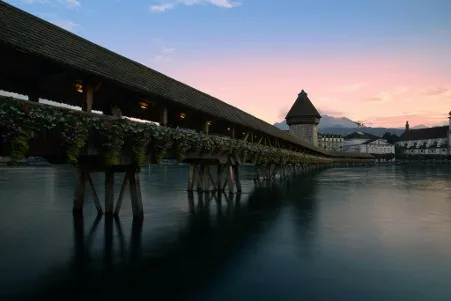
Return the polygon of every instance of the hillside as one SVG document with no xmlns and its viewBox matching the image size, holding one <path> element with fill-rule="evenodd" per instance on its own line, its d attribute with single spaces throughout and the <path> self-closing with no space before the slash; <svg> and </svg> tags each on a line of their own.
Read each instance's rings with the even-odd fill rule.
<svg viewBox="0 0 451 301">
<path fill-rule="evenodd" d="M 404 128 L 365 127 L 359 127 L 353 122 L 348 118 L 344 117 L 338 118 L 326 115 L 323 115 L 318 126 L 319 133 L 340 134 L 346 135 L 356 131 L 360 131 L 364 132 L 381 137 L 385 132 L 389 132 L 395 134 L 399 136 L 404 132 Z M 285 130 L 289 129 L 286 123 L 284 119 L 284 121 L 274 124 L 275 127 Z M 424 128 L 427 126 L 419 125 L 412 128 Z"/>
</svg>

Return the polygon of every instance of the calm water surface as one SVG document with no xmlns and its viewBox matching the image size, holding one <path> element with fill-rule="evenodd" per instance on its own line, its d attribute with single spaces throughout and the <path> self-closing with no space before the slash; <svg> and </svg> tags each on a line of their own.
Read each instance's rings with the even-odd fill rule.
<svg viewBox="0 0 451 301">
<path fill-rule="evenodd" d="M 128 300 L 132 298 L 162 300 L 379 300 L 451 300 L 451 170 L 449 166 L 433 167 L 387 167 L 332 169 L 297 178 L 269 187 L 255 188 L 251 181 L 244 180 L 244 192 L 241 196 L 189 195 L 186 191 L 187 170 L 183 167 L 171 166 L 153 167 L 142 171 L 142 178 L 145 219 L 142 224 L 132 223 L 130 202 L 127 194 L 119 219 L 97 219 L 94 205 L 88 196 L 84 218 L 73 219 L 71 211 L 75 172 L 70 168 L 0 168 L 0 300 L 76 300 L 96 298 L 103 300 Z M 102 198 L 102 179 L 101 174 L 93 176 Z"/>
</svg>

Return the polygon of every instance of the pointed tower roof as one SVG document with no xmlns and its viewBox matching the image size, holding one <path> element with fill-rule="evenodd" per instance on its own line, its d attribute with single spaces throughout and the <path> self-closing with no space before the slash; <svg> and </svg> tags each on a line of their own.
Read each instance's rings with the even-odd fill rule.
<svg viewBox="0 0 451 301">
<path fill-rule="evenodd" d="M 312 103 L 309 99 L 306 92 L 303 89 L 298 95 L 298 97 L 288 113 L 285 118 L 285 119 L 301 117 L 308 117 L 321 118 L 321 116 Z"/>
</svg>

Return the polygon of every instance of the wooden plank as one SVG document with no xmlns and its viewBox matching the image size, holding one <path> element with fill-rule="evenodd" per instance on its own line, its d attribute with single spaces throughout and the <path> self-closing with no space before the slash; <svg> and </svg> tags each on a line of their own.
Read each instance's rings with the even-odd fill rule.
<svg viewBox="0 0 451 301">
<path fill-rule="evenodd" d="M 129 176 L 131 202 L 133 213 L 133 217 L 136 218 L 143 218 L 143 207 L 142 200 L 141 187 L 140 182 L 139 173 L 134 173 Z"/>
<path fill-rule="evenodd" d="M 110 171 L 106 171 L 108 172 L 105 172 L 105 214 L 108 215 L 112 215 L 113 213 L 114 199 L 114 172 Z"/>
<path fill-rule="evenodd" d="M 123 200 L 125 192 L 129 178 L 132 173 L 128 172 L 126 172 L 122 183 L 121 188 L 116 204 L 114 212 L 115 217 L 116 216 L 118 216 Z"/>
<path fill-rule="evenodd" d="M 99 214 L 103 214 L 102 206 L 101 205 L 100 200 L 97 194 L 91 177 L 89 173 L 87 172 L 86 171 L 86 176 L 90 187 L 92 192 L 93 197 L 93 201 L 98 213 Z"/>
</svg>

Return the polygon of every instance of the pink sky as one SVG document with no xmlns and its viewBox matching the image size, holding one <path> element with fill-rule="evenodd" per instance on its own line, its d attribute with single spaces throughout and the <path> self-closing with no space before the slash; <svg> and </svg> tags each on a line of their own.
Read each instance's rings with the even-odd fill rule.
<svg viewBox="0 0 451 301">
<path fill-rule="evenodd" d="M 364 59 L 360 58 L 323 61 L 313 60 L 309 62 L 288 58 L 247 57 L 243 59 L 227 58 L 196 63 L 177 63 L 176 68 L 167 64 L 161 69 L 165 69 L 167 74 L 255 115 L 260 118 L 272 123 L 281 121 L 302 89 L 306 91 L 314 105 L 323 113 L 337 117 L 345 116 L 355 121 L 361 121 L 370 126 L 403 127 L 407 119 L 412 126 L 423 124 L 429 126 L 447 124 L 448 113 L 451 109 L 451 75 L 439 75 L 423 62 L 412 63 L 380 58 Z"/>
<path fill-rule="evenodd" d="M 344 1 L 338 5 L 332 0 L 317 1 L 195 0 L 108 1 L 108 11 L 102 1 L 79 0 L 75 1 L 61 0 L 38 1 L 6 0 L 17 6 L 105 47 L 151 67 L 272 123 L 281 121 L 301 90 L 305 90 L 313 103 L 321 113 L 339 117 L 345 116 L 370 126 L 403 127 L 407 119 L 412 126 L 423 124 L 429 126 L 446 124 L 451 105 L 451 36 L 450 1 L 435 0 L 421 1 L 404 0 Z"/>
</svg>

